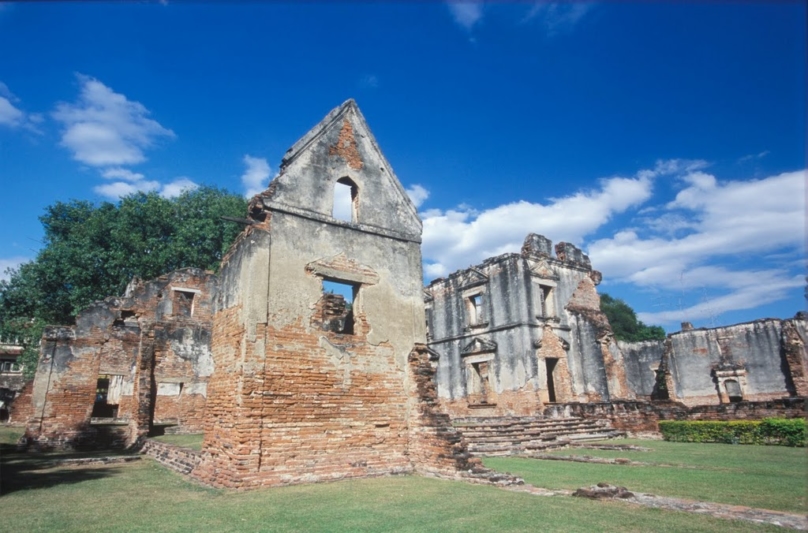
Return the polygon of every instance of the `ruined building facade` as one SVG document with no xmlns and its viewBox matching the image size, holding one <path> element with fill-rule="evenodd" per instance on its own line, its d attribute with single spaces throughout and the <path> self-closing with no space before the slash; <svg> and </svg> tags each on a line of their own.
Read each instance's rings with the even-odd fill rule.
<svg viewBox="0 0 808 533">
<path fill-rule="evenodd" d="M 468 466 L 445 416 L 440 416 L 430 384 L 434 357 L 426 347 L 420 243 L 422 226 L 417 212 L 377 145 L 356 104 L 350 100 L 330 113 L 284 155 L 280 172 L 268 189 L 251 201 L 249 224 L 223 260 L 215 306 L 212 349 L 216 367 L 208 390 L 207 415 L 201 462 L 190 475 L 215 486 L 251 487 L 415 471 L 452 474 Z M 351 307 L 328 292 L 328 284 L 340 284 Z"/>
<path fill-rule="evenodd" d="M 351 99 L 335 109 L 288 151 L 268 189 L 251 200 L 245 228 L 223 259 L 219 276 L 195 269 L 180 270 L 147 282 L 133 281 L 122 298 L 109 298 L 80 312 L 75 325 L 46 328 L 35 378 L 14 403 L 27 423 L 25 440 L 41 447 L 134 446 L 160 426 L 179 432 L 204 432 L 203 450 L 187 469 L 194 478 L 213 486 L 242 488 L 410 472 L 452 477 L 481 473 L 481 467 L 451 423 L 450 417 L 579 416 L 612 421 L 618 429 L 655 430 L 657 419 L 696 417 L 690 406 L 740 405 L 744 401 L 766 402 L 808 396 L 807 320 L 766 320 L 709 330 L 689 330 L 670 335 L 665 342 L 616 343 L 596 290 L 601 278 L 581 249 L 529 233 L 520 252 L 495 257 L 422 286 L 421 219 L 380 150 L 356 104 Z M 750 411 L 800 416 L 795 407 L 804 400 Z M 0 369 L 0 380 L 20 374 L 8 356 Z M 733 416 L 705 409 L 698 416 Z"/>
<path fill-rule="evenodd" d="M 182 269 L 148 282 L 132 281 L 123 297 L 106 299 L 93 304 L 77 315 L 75 326 L 50 326 L 46 328 L 40 347 L 40 358 L 33 384 L 25 438 L 29 443 L 43 448 L 58 447 L 124 446 L 133 444 L 157 425 L 172 427 L 179 432 L 200 432 L 203 427 L 208 381 L 214 367 L 210 349 L 210 333 L 212 324 L 211 301 L 216 276 L 198 269 Z"/>
<path fill-rule="evenodd" d="M 602 402 L 634 397 L 625 380 L 622 356 L 600 307 L 596 287 L 601 278 L 600 273 L 592 269 L 589 258 L 573 245 L 561 242 L 553 249 L 551 241 L 541 235 L 529 234 L 520 254 L 507 254 L 488 259 L 481 264 L 435 280 L 424 290 L 429 329 L 429 347 L 440 355 L 437 377 L 439 395 L 453 416 L 535 415 L 547 403 L 584 402 Z"/>
</svg>

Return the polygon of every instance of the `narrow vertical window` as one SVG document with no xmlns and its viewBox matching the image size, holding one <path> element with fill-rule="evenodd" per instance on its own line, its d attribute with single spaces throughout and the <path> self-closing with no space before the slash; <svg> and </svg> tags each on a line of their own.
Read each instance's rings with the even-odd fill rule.
<svg viewBox="0 0 808 533">
<path fill-rule="evenodd" d="M 553 316 L 552 301 L 551 297 L 552 295 L 552 287 L 545 285 L 540 285 L 540 290 L 541 306 L 542 316 L 549 317 Z"/>
<path fill-rule="evenodd" d="M 481 294 L 476 294 L 471 296 L 467 300 L 467 308 L 469 324 L 471 326 L 481 325 L 484 321 L 484 316 L 482 296 Z"/>
<path fill-rule="evenodd" d="M 358 189 L 355 183 L 347 177 L 343 177 L 335 183 L 332 215 L 334 219 L 350 222 L 356 222 Z"/>
<path fill-rule="evenodd" d="M 537 318 L 550 318 L 555 316 L 553 292 L 554 286 L 546 282 L 543 283 L 537 280 L 533 280 L 532 290 L 534 307 Z"/>
</svg>

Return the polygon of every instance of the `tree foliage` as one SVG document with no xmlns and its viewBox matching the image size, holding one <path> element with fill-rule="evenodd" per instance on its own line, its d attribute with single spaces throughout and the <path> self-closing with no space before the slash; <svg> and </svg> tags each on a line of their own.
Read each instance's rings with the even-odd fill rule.
<svg viewBox="0 0 808 533">
<path fill-rule="evenodd" d="M 621 299 L 616 299 L 605 293 L 600 295 L 601 302 L 600 306 L 602 311 L 608 318 L 613 330 L 615 337 L 619 340 L 630 342 L 634 342 L 652 340 L 663 340 L 667 337 L 664 329 L 658 326 L 647 326 L 643 322 L 638 320 L 635 311 Z"/>
<path fill-rule="evenodd" d="M 155 193 L 138 193 L 126 197 L 116 204 L 105 202 L 98 205 L 85 201 L 58 202 L 48 207 L 40 218 L 45 231 L 43 247 L 34 260 L 8 272 L 8 279 L 0 282 L 0 336 L 23 343 L 26 349 L 23 362 L 27 373 L 32 372 L 36 362 L 36 350 L 32 348 L 39 341 L 44 324 L 71 324 L 78 312 L 94 301 L 113 295 L 120 295 L 134 276 L 150 279 L 179 268 L 189 267 L 216 270 L 223 255 L 242 228 L 237 224 L 221 220 L 222 216 L 244 217 L 247 207 L 244 198 L 216 188 L 203 187 L 171 199 L 164 198 Z"/>
</svg>

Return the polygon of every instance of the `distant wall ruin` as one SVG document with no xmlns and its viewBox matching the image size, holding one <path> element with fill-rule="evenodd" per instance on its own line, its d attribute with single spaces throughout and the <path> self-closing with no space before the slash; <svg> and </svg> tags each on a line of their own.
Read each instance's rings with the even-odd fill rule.
<svg viewBox="0 0 808 533">
<path fill-rule="evenodd" d="M 666 397 L 690 406 L 724 404 L 743 401 L 766 401 L 787 397 L 808 396 L 808 356 L 805 345 L 808 323 L 802 316 L 792 319 L 764 319 L 725 327 L 690 329 L 672 334 L 664 341 L 651 341 L 639 343 L 619 343 L 625 359 L 627 378 L 638 398 L 651 399 L 661 387 L 665 389 Z"/>
</svg>

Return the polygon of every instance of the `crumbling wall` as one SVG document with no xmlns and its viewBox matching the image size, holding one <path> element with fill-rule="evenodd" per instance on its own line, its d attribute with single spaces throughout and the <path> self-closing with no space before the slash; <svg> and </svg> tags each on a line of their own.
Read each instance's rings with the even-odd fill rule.
<svg viewBox="0 0 808 533">
<path fill-rule="evenodd" d="M 665 350 L 664 341 L 647 341 L 630 343 L 619 341 L 618 345 L 623 355 L 628 386 L 634 393 L 638 399 L 651 399 L 657 384 L 657 371 L 660 366 Z"/>
<path fill-rule="evenodd" d="M 209 392 L 208 419 L 200 464 L 191 475 L 211 485 L 243 488 L 408 472 L 416 468 L 410 455 L 412 407 L 407 359 L 415 344 L 425 342 L 420 245 L 421 223 L 413 206 L 377 146 L 356 105 L 351 100 L 336 109 L 290 149 L 269 189 L 254 199 L 249 213 L 255 223 L 246 229 L 223 261 L 212 343 L 216 365 Z M 342 282 L 353 289 L 349 332 L 336 307 L 334 296 L 324 291 L 324 281 Z M 351 220 L 339 220 L 332 210 L 337 182 L 349 184 L 352 193 Z"/>
<path fill-rule="evenodd" d="M 408 452 L 418 472 L 424 474 L 451 477 L 459 477 L 459 473 L 466 473 L 483 469 L 480 459 L 471 457 L 461 433 L 453 427 L 449 416 L 442 408 L 438 397 L 435 378 L 438 355 L 430 350 L 424 345 L 416 345 L 409 357 L 408 363 L 410 389 L 409 398 L 411 414 L 410 419 Z"/>
<path fill-rule="evenodd" d="M 211 320 L 210 299 L 214 276 L 197 269 L 185 269 L 168 274 L 149 282 L 134 280 L 123 297 L 113 297 L 93 304 L 77 315 L 76 326 L 51 326 L 46 328 L 40 348 L 40 358 L 32 388 L 31 415 L 27 422 L 26 439 L 40 447 L 91 447 L 106 444 L 103 434 L 114 434 L 114 443 L 131 445 L 150 431 L 155 423 L 178 424 L 181 431 L 199 431 L 203 424 L 206 388 L 213 364 L 209 349 Z M 164 394 L 168 388 L 173 394 Z"/>
<path fill-rule="evenodd" d="M 766 319 L 714 329 L 690 329 L 669 335 L 667 341 L 652 341 L 640 343 L 621 343 L 632 388 L 638 396 L 649 397 L 654 387 L 652 369 L 662 366 L 667 372 L 669 397 L 690 406 L 728 403 L 738 401 L 763 401 L 792 396 L 803 396 L 807 393 L 805 382 L 806 354 L 804 340 L 805 320 L 800 318 L 786 320 Z"/>
</svg>

